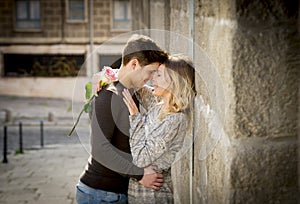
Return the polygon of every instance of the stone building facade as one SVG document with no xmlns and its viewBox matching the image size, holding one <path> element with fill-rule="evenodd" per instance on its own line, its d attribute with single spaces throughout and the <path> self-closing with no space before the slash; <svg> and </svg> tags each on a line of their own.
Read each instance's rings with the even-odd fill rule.
<svg viewBox="0 0 300 204">
<path fill-rule="evenodd" d="M 79 1 L 69 0 L 4 0 L 0 2 L 0 38 L 0 94 L 14 94 L 26 96 L 55 97 L 72 99 L 75 80 L 79 83 L 84 84 L 87 79 L 103 65 L 110 65 L 108 63 L 121 55 L 125 40 L 114 42 L 110 39 L 118 35 L 131 31 L 131 6 L 130 1 L 114 0 L 83 0 Z M 52 75 L 49 74 L 50 70 L 45 71 L 44 73 L 36 71 L 38 68 L 45 69 L 42 65 L 36 68 L 34 65 L 39 58 L 38 64 L 42 61 L 51 61 L 53 57 L 64 57 L 69 58 L 73 56 L 77 62 L 76 70 L 72 74 L 61 71 Z M 98 49 L 100 45 L 109 40 L 111 45 L 109 49 Z M 79 78 L 74 77 L 79 73 Z M 14 90 L 19 90 L 17 94 Z M 79 66 L 84 63 L 84 66 Z"/>
<path fill-rule="evenodd" d="M 198 94 L 195 101 L 195 116 L 194 133 L 190 139 L 195 141 L 192 149 L 180 160 L 174 164 L 173 174 L 176 203 L 299 203 L 298 151 L 299 107 L 300 28 L 299 1 L 243 1 L 175 0 L 135 0 L 135 5 L 139 5 L 141 12 L 133 15 L 133 29 L 147 28 L 167 30 L 187 37 L 192 43 L 181 42 L 167 35 L 163 37 L 166 45 L 170 49 L 187 53 L 192 57 L 196 66 L 197 75 L 196 80 Z M 141 16 L 146 7 L 148 17 Z"/>
</svg>

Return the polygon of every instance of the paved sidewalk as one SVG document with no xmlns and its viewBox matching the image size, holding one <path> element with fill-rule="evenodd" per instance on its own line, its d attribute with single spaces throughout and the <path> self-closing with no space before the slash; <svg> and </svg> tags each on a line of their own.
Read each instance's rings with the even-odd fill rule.
<svg viewBox="0 0 300 204">
<path fill-rule="evenodd" d="M 75 197 L 76 184 L 80 175 L 84 169 L 89 155 L 85 149 L 88 148 L 89 132 L 89 126 L 87 122 L 87 115 L 84 114 L 76 133 L 69 139 L 67 135 L 71 128 L 73 123 L 73 118 L 72 107 L 76 109 L 74 112 L 76 116 L 79 113 L 83 103 L 72 104 L 71 100 L 24 97 L 8 96 L 0 95 L 0 148 L 1 154 L 0 159 L 0 204 L 76 204 Z M 7 155 L 8 163 L 6 164 L 2 163 L 3 157 L 3 126 L 7 124 L 9 154 Z M 19 147 L 19 130 L 18 126 L 20 120 L 23 124 L 24 154 L 15 154 Z M 40 147 L 40 129 L 39 124 L 40 120 L 44 120 L 44 148 Z M 12 115 L 12 120 L 8 123 L 4 123 L 6 113 L 2 110 L 10 110 Z M 55 120 L 49 121 L 49 113 L 50 112 Z"/>
<path fill-rule="evenodd" d="M 45 122 L 45 125 L 69 125 L 73 123 L 73 112 L 76 119 L 85 102 L 73 102 L 70 100 L 64 99 L 42 98 L 32 97 L 28 97 L 10 96 L 0 95 L 0 123 L 3 123 L 6 117 L 5 111 L 7 110 L 10 111 L 12 121 L 8 122 L 12 125 L 18 125 L 19 121 L 23 121 L 25 123 L 34 125 L 38 125 L 41 119 Z M 82 121 L 89 118 L 87 114 L 82 114 Z"/>
<path fill-rule="evenodd" d="M 36 150 L 25 150 L 24 154 L 12 154 L 8 156 L 9 163 L 5 164 L 4 165 L 1 160 L 0 169 L 0 204 L 71 204 L 76 204 L 75 195 L 75 187 L 80 175 L 83 170 L 89 156 L 89 155 L 81 144 L 66 144 L 62 145 L 49 145 L 42 149 Z"/>
</svg>

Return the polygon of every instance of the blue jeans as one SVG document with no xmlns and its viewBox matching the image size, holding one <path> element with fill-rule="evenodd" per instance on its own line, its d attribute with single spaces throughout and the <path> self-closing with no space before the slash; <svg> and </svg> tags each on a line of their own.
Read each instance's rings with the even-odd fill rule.
<svg viewBox="0 0 300 204">
<path fill-rule="evenodd" d="M 127 196 L 128 195 L 111 192 L 105 191 L 98 189 L 94 189 L 90 187 L 79 181 L 79 182 L 76 187 L 76 199 L 78 204 L 104 204 L 108 203 L 121 204 L 127 204 L 128 200 Z"/>
</svg>

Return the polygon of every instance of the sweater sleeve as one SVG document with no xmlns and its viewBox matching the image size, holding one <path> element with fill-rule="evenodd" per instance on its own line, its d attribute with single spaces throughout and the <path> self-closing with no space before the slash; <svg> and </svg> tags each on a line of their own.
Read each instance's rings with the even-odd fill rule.
<svg viewBox="0 0 300 204">
<path fill-rule="evenodd" d="M 138 115 L 130 116 L 131 124 L 130 135 L 130 139 L 131 151 L 135 162 L 138 166 L 143 167 L 147 166 L 156 162 L 156 160 L 160 159 L 165 162 L 160 162 L 158 168 L 161 169 L 168 169 L 174 161 L 176 153 L 180 150 L 184 139 L 186 126 L 185 115 L 181 113 L 175 113 L 167 116 L 161 121 L 154 126 L 149 127 L 149 125 L 142 115 Z"/>
<path fill-rule="evenodd" d="M 113 93 L 109 91 L 104 90 L 99 93 L 99 95 L 94 101 L 93 106 L 93 110 L 91 120 L 92 135 L 91 139 L 92 151 L 92 156 L 96 161 L 100 163 L 107 168 L 124 175 L 135 178 L 139 181 L 143 176 L 144 170 L 136 166 L 131 162 L 132 158 L 130 154 L 121 151 L 112 145 L 111 141 L 116 127 L 115 120 L 118 115 L 120 111 L 120 105 L 118 100 L 112 100 Z"/>
</svg>

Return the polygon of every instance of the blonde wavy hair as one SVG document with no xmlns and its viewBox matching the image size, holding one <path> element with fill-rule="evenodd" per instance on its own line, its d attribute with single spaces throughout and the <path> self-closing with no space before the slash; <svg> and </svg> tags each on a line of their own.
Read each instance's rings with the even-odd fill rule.
<svg viewBox="0 0 300 204">
<path fill-rule="evenodd" d="M 164 62 L 166 71 L 170 78 L 172 84 L 168 87 L 168 91 L 172 94 L 166 104 L 168 108 L 160 111 L 158 118 L 160 119 L 164 118 L 168 114 L 181 112 L 187 115 L 189 124 L 191 125 L 191 123 L 193 112 L 192 107 L 193 109 L 193 100 L 196 93 L 195 90 L 195 71 L 194 66 L 191 60 L 186 56 L 182 54 L 175 54 L 177 55 L 172 55 Z"/>
</svg>

